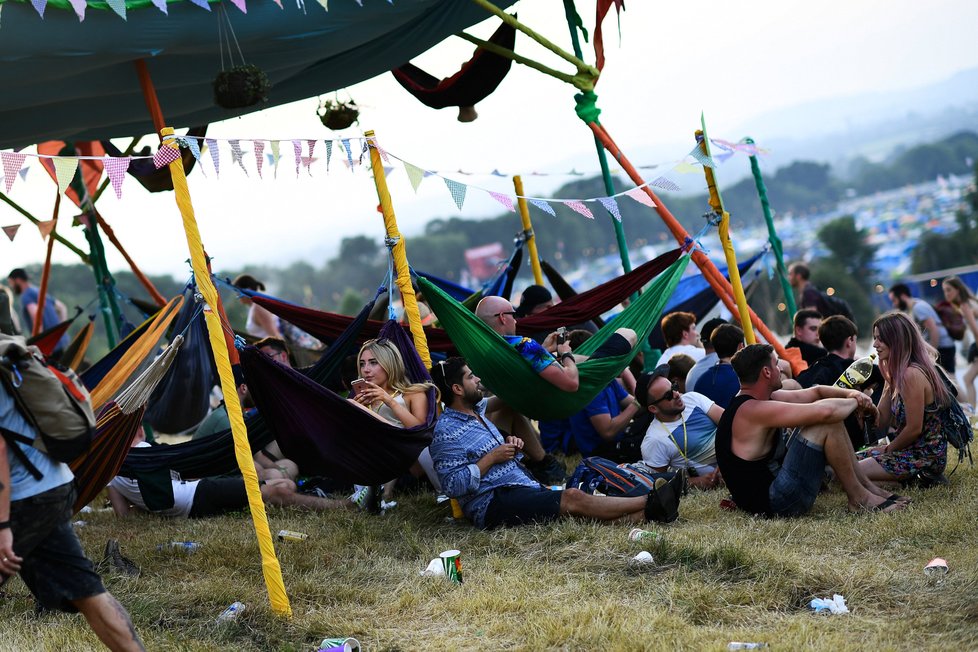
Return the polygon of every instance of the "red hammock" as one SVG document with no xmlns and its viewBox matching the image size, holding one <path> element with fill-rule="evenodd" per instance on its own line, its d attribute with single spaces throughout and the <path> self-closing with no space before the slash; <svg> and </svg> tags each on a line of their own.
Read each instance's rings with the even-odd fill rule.
<svg viewBox="0 0 978 652">
<path fill-rule="evenodd" d="M 391 71 L 397 81 L 409 92 L 425 105 L 435 109 L 459 106 L 459 122 L 470 122 L 478 118 L 474 105 L 487 97 L 497 88 L 510 70 L 512 60 L 480 48 L 476 49 L 471 59 L 453 76 L 440 80 L 409 62 Z M 515 46 L 515 28 L 503 23 L 488 41 L 512 51 Z"/>
<path fill-rule="evenodd" d="M 129 451 L 136 433 L 141 422 L 145 407 L 141 407 L 130 414 L 124 414 L 115 403 L 111 402 L 103 408 L 97 420 L 96 432 L 89 450 L 69 465 L 75 476 L 78 494 L 72 511 L 76 513 L 98 496 L 112 478 L 117 475 Z"/>
<path fill-rule="evenodd" d="M 517 321 L 517 332 L 524 335 L 544 331 L 554 330 L 559 327 L 588 321 L 619 304 L 672 264 L 680 254 L 680 249 L 675 249 L 641 265 L 630 272 L 573 297 L 541 312 Z M 354 318 L 296 305 L 264 294 L 244 291 L 254 302 L 321 340 L 332 341 L 341 334 Z M 430 351 L 453 352 L 457 349 L 443 329 L 426 326 L 424 330 Z M 370 338 L 367 333 L 379 331 L 384 322 L 370 320 L 358 338 L 358 344 Z"/>
</svg>

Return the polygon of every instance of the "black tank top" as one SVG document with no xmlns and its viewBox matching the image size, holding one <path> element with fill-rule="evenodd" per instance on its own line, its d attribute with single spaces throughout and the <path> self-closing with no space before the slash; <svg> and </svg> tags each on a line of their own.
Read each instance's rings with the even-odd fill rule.
<svg viewBox="0 0 978 652">
<path fill-rule="evenodd" d="M 749 395 L 737 395 L 732 399 L 718 423 L 715 442 L 715 450 L 720 471 L 734 501 L 741 510 L 757 514 L 770 514 L 769 489 L 774 479 L 769 464 L 775 453 L 774 449 L 762 459 L 751 461 L 745 460 L 735 455 L 732 450 L 732 426 L 738 408 L 749 400 L 755 400 Z"/>
</svg>

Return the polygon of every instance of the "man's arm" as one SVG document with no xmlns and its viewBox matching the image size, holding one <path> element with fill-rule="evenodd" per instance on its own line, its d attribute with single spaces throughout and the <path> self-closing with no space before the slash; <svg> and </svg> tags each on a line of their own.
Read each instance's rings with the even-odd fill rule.
<svg viewBox="0 0 978 652">
<path fill-rule="evenodd" d="M 929 317 L 924 320 L 922 324 L 928 335 L 927 340 L 929 344 L 936 348 L 940 340 L 939 330 L 935 318 Z"/>
<path fill-rule="evenodd" d="M 716 425 L 722 417 L 725 409 L 715 403 L 713 405 L 707 412 L 708 416 Z"/>
<path fill-rule="evenodd" d="M 572 354 L 563 357 L 559 364 L 551 364 L 538 374 L 539 376 L 559 389 L 568 392 L 575 392 L 579 387 L 579 372 Z"/>
<path fill-rule="evenodd" d="M 33 324 L 36 320 L 37 310 L 38 307 L 36 302 L 24 304 L 24 307 L 30 317 L 31 323 L 31 327 Z"/>
<path fill-rule="evenodd" d="M 59 321 L 65 321 L 68 316 L 68 311 L 66 305 L 56 298 L 54 301 L 55 310 L 58 317 Z"/>
<path fill-rule="evenodd" d="M 9 526 L 10 514 L 10 472 L 6 445 L 6 441 L 0 436 L 0 523 L 7 524 L 0 527 L 0 575 L 10 575 L 19 571 L 22 559 L 15 554 L 12 547 L 13 543 L 12 531 Z"/>
<path fill-rule="evenodd" d="M 602 439 L 610 441 L 614 439 L 617 434 L 622 431 L 625 427 L 638 412 L 640 408 L 636 405 L 635 398 L 628 396 L 621 401 L 622 411 L 613 419 L 608 412 L 593 415 L 589 417 L 590 422 L 592 426 Z"/>
<path fill-rule="evenodd" d="M 841 422 L 857 408 L 856 398 L 827 398 L 811 403 L 790 403 L 777 400 L 757 401 L 749 401 L 743 405 L 738 413 L 738 417 L 745 418 L 751 424 L 765 428 L 790 427 L 800 427 L 820 424 Z"/>
</svg>

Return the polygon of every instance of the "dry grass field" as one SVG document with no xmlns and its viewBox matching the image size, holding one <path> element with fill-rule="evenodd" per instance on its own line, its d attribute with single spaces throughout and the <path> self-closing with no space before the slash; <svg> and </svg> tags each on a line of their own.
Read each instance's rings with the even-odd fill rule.
<svg viewBox="0 0 978 652">
<path fill-rule="evenodd" d="M 349 513 L 307 514 L 271 508 L 270 528 L 308 532 L 309 540 L 276 544 L 294 613 L 290 621 L 273 616 L 268 606 L 250 519 L 243 515 L 195 521 L 166 521 L 144 515 L 121 522 L 109 512 L 86 513 L 78 532 L 90 557 L 100 559 L 107 538 L 119 539 L 123 553 L 142 568 L 140 577 L 105 574 L 107 586 L 129 610 L 148 650 L 314 650 L 325 636 L 355 636 L 367 650 L 722 650 L 731 640 L 765 642 L 775 649 L 978 650 L 978 471 L 962 466 L 952 478 L 952 487 L 907 491 L 915 503 L 900 514 L 846 514 L 843 494 L 837 489 L 820 497 L 812 514 L 802 519 L 764 521 L 718 509 L 723 492 L 695 493 L 684 500 L 679 522 L 655 529 L 662 537 L 650 545 L 628 541 L 629 526 L 605 526 L 583 521 L 489 532 L 445 521 L 449 509 L 428 495 L 404 496 L 395 510 L 384 516 Z M 18 579 L 9 583 L 0 604 L 0 650 L 76 650 L 101 649 L 79 615 L 35 614 L 31 596 Z M 418 575 L 430 558 L 451 547 L 462 550 L 464 585 Z M 808 607 L 811 598 L 843 594 L 852 612 L 847 615 L 814 615 Z M 156 544 L 170 540 L 194 540 L 203 546 L 194 554 L 157 553 Z M 936 555 L 947 559 L 951 570 L 943 579 L 925 575 L 922 567 Z M 248 606 L 236 621 L 217 624 L 216 616 L 236 599 Z M 644 548 L 654 556 L 654 564 L 636 567 L 629 560 Z"/>
</svg>

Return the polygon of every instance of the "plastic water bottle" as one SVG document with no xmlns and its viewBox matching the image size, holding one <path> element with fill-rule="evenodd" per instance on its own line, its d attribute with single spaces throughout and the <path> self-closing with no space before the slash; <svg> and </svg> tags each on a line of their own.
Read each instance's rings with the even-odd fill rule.
<svg viewBox="0 0 978 652">
<path fill-rule="evenodd" d="M 853 389 L 869 380 L 872 374 L 876 354 L 874 353 L 854 361 L 839 378 L 835 383 L 835 386 L 843 388 Z"/>
<path fill-rule="evenodd" d="M 735 641 L 729 643 L 727 649 L 730 650 L 753 649 L 759 649 L 768 647 L 768 643 L 746 642 L 739 642 Z"/>
<path fill-rule="evenodd" d="M 169 550 L 187 553 L 192 553 L 196 551 L 200 548 L 201 544 L 197 542 L 189 541 L 171 541 L 157 546 L 157 550 L 163 552 L 161 551 Z"/>
<path fill-rule="evenodd" d="M 236 601 L 226 608 L 217 618 L 217 622 L 223 622 L 235 619 L 240 613 L 246 609 L 246 604 Z"/>
</svg>

